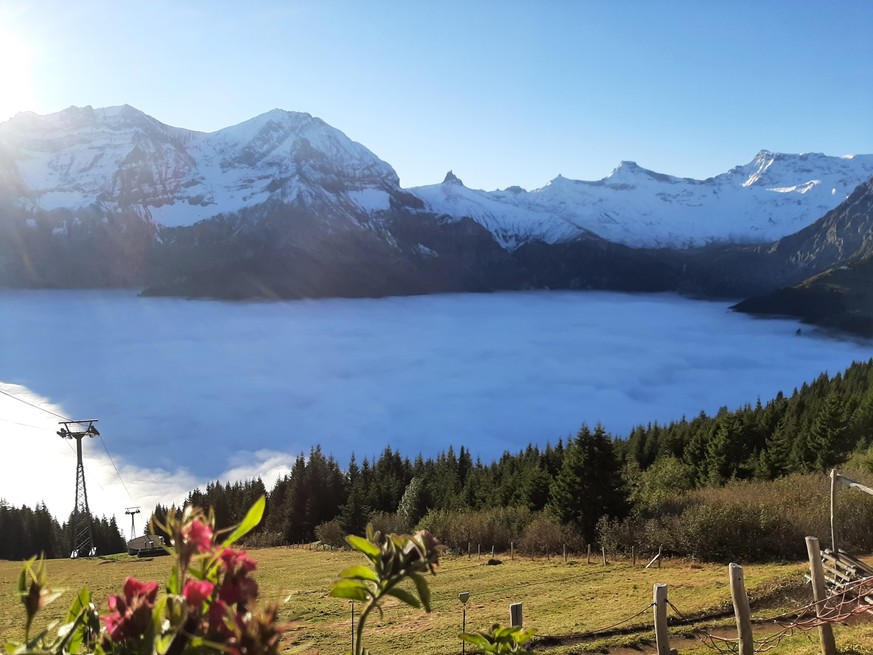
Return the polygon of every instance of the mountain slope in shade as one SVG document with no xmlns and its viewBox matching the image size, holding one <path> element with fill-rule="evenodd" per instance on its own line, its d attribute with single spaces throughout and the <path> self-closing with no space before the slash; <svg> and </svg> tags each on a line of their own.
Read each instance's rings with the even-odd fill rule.
<svg viewBox="0 0 873 655">
<path fill-rule="evenodd" d="M 518 187 L 490 192 L 468 189 L 454 176 L 441 184 L 411 189 L 431 211 L 449 217 L 470 216 L 491 231 L 505 247 L 512 248 L 525 241 L 538 240 L 553 243 L 571 240 L 589 232 L 611 241 L 637 247 L 695 247 L 724 242 L 769 243 L 801 229 L 843 201 L 856 186 L 873 175 L 873 155 L 834 157 L 818 154 L 787 155 L 762 151 L 749 163 L 707 180 L 672 177 L 645 169 L 632 162 L 622 162 L 608 177 L 593 182 L 572 180 L 559 176 L 544 187 L 528 192 Z"/>
<path fill-rule="evenodd" d="M 867 337 L 873 337 L 873 178 L 858 187 L 844 203 L 804 230 L 779 241 L 770 248 L 769 255 L 792 261 L 800 270 L 811 268 L 821 270 L 800 283 L 745 300 L 734 307 L 739 311 L 765 315 L 786 315 L 795 316 L 814 324 L 851 332 Z"/>
</svg>

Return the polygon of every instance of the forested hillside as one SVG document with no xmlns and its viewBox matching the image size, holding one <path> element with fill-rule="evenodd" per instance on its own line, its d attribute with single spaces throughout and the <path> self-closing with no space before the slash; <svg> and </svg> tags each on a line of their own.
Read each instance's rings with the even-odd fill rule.
<svg viewBox="0 0 873 655">
<path fill-rule="evenodd" d="M 34 510 L 25 506 L 18 508 L 10 506 L 4 501 L 0 499 L 0 559 L 19 560 L 41 554 L 48 558 L 67 557 L 73 549 L 73 539 L 70 519 L 62 525 L 53 517 L 44 504 L 38 504 Z M 111 554 L 126 551 L 126 545 L 114 518 L 107 520 L 105 516 L 98 519 L 90 516 L 94 544 L 99 555 Z"/>
<path fill-rule="evenodd" d="M 824 472 L 834 466 L 851 465 L 862 478 L 873 471 L 873 359 L 830 377 L 825 374 L 793 391 L 731 411 L 727 409 L 663 425 L 638 426 L 627 436 L 609 435 L 602 426 L 582 426 L 576 436 L 540 447 L 533 445 L 490 462 L 474 460 L 468 447 L 450 448 L 435 458 L 409 457 L 386 447 L 379 455 L 351 460 L 345 468 L 318 446 L 298 456 L 290 471 L 268 489 L 261 479 L 210 484 L 191 492 L 184 503 L 213 508 L 219 528 L 240 522 L 248 507 L 262 494 L 269 498 L 265 520 L 249 540 L 249 547 L 321 541 L 329 545 L 342 545 L 345 533 L 361 534 L 369 521 L 382 530 L 400 531 L 427 526 L 452 548 L 509 549 L 510 542 L 523 551 L 538 553 L 595 543 L 621 550 L 657 550 L 706 558 L 766 558 L 802 555 L 803 534 L 826 533 Z M 36 511 L 0 506 L 1 557 L 18 558 L 44 550 L 47 554 L 64 555 L 64 531 L 41 506 Z M 854 498 L 844 506 L 860 526 L 873 522 L 873 500 Z M 847 545 L 873 550 L 870 531 L 845 527 Z M 95 533 L 117 533 L 117 525 L 95 521 Z M 152 517 L 161 523 L 168 512 L 181 508 L 157 506 Z"/>
<path fill-rule="evenodd" d="M 700 505 L 738 513 L 745 522 L 757 515 L 753 533 L 773 529 L 755 502 L 771 499 L 775 509 L 790 491 L 804 490 L 806 495 L 785 505 L 799 510 L 804 503 L 815 505 L 824 486 L 816 476 L 852 458 L 853 465 L 873 469 L 873 453 L 866 453 L 873 443 L 873 361 L 867 361 L 831 377 L 825 374 L 787 395 L 782 393 L 768 401 L 662 425 L 638 426 L 626 438 L 608 434 L 602 426 L 582 426 L 576 436 L 541 447 L 533 445 L 492 462 L 475 461 L 466 447 L 452 448 L 433 459 L 409 458 L 387 447 L 376 458 L 352 459 L 345 469 L 317 446 L 306 456 L 300 455 L 290 471 L 269 490 L 259 480 L 210 485 L 192 492 L 185 503 L 214 507 L 219 526 L 237 522 L 254 498 L 268 491 L 267 517 L 251 544 L 274 545 L 320 540 L 339 546 L 345 533 L 361 533 L 368 521 L 386 530 L 406 530 L 418 525 L 434 530 L 451 547 L 463 549 L 472 544 L 508 550 L 510 540 L 534 553 L 547 550 L 549 540 L 579 546 L 607 541 L 615 548 L 665 547 L 674 552 L 709 557 L 740 548 L 755 557 L 778 556 L 799 548 L 782 543 L 696 546 L 694 533 L 671 539 L 657 532 L 665 522 L 697 521 L 699 531 L 710 525 L 700 517 Z M 805 516 L 810 520 L 820 512 L 806 507 Z M 873 547 L 873 540 L 859 536 L 865 547 Z M 173 508 L 156 507 L 158 517 Z M 792 483 L 773 482 L 791 475 Z"/>
</svg>

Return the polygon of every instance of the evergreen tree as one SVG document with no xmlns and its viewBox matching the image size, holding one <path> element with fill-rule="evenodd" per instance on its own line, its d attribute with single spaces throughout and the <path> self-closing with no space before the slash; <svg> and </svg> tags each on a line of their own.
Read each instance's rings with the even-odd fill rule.
<svg viewBox="0 0 873 655">
<path fill-rule="evenodd" d="M 825 398 L 821 408 L 817 413 L 808 436 L 808 450 L 811 456 L 810 463 L 813 470 L 823 471 L 844 460 L 850 450 L 846 440 L 848 422 L 840 397 L 836 392 L 832 391 Z"/>
<path fill-rule="evenodd" d="M 357 465 L 353 454 L 346 475 L 346 484 L 348 491 L 345 504 L 341 508 L 339 519 L 341 527 L 346 534 L 363 535 L 370 515 L 370 509 L 365 506 L 366 490 L 363 476 Z"/>
<path fill-rule="evenodd" d="M 615 517 L 624 514 L 626 506 L 619 464 L 612 442 L 599 423 L 593 432 L 584 424 L 575 439 L 567 445 L 562 468 L 552 485 L 549 509 L 561 522 L 575 525 L 589 544 L 595 540 L 597 522 L 603 516 Z"/>
</svg>

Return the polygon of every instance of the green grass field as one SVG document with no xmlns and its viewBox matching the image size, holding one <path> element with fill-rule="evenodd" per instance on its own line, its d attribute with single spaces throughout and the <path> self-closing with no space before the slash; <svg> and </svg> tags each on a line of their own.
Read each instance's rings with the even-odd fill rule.
<svg viewBox="0 0 873 655">
<path fill-rule="evenodd" d="M 661 569 L 644 569 L 644 563 L 612 562 L 604 567 L 599 559 L 573 558 L 532 559 L 516 556 L 513 560 L 501 555 L 502 565 L 487 566 L 487 557 L 443 557 L 438 575 L 430 578 L 434 609 L 430 615 L 392 602 L 386 605 L 382 619 L 376 614 L 368 624 L 367 645 L 372 652 L 431 655 L 460 653 L 462 609 L 457 593 L 471 592 L 467 607 L 467 630 L 486 629 L 493 622 L 509 623 L 509 604 L 523 602 L 524 625 L 537 631 L 536 651 L 549 653 L 654 651 L 651 602 L 654 583 L 667 583 L 669 599 L 682 614 L 729 637 L 734 624 L 731 609 L 727 566 L 666 559 Z M 359 553 L 278 548 L 250 551 L 258 566 L 257 576 L 262 599 L 284 601 L 281 618 L 291 624 L 286 641 L 286 652 L 306 654 L 339 654 L 349 650 L 352 630 L 350 602 L 329 597 L 328 590 L 340 570 L 349 565 L 365 563 Z M 144 560 L 126 557 L 89 560 L 50 560 L 47 564 L 51 589 L 67 589 L 67 593 L 47 608 L 42 622 L 63 617 L 75 591 L 87 585 L 103 608 L 108 594 L 119 593 L 126 576 L 165 582 L 172 559 L 166 557 Z M 756 619 L 774 616 L 811 601 L 811 592 L 803 584 L 804 563 L 746 565 L 744 576 Z M 21 563 L 0 561 L 0 638 L 21 638 L 23 613 L 17 601 L 16 583 Z M 861 621 L 853 627 L 837 627 L 837 645 L 844 654 L 873 655 L 873 626 Z M 781 643 L 775 654 L 818 654 L 817 632 L 799 633 Z M 695 639 L 682 639 L 691 632 L 688 626 L 673 626 L 670 631 L 680 652 L 713 652 Z M 773 629 L 756 623 L 762 635 Z M 591 635 L 615 625 L 607 634 Z"/>
</svg>

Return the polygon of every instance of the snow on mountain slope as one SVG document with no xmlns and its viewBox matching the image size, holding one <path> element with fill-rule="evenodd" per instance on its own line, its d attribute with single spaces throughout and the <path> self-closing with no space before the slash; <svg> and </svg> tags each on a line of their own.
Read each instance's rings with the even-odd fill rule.
<svg viewBox="0 0 873 655">
<path fill-rule="evenodd" d="M 577 181 L 558 176 L 543 188 L 528 192 L 518 187 L 489 192 L 464 188 L 453 175 L 445 183 L 411 189 L 433 212 L 456 218 L 467 216 L 481 223 L 510 248 L 532 238 L 551 243 L 572 240 L 590 231 L 608 240 L 632 246 L 692 247 L 715 242 L 770 242 L 802 229 L 842 202 L 858 185 L 873 176 L 873 155 L 834 157 L 817 154 L 786 155 L 761 151 L 751 162 L 705 181 L 673 177 L 645 169 L 632 162 L 623 162 L 607 177 L 598 181 Z"/>
<path fill-rule="evenodd" d="M 421 201 L 421 210 L 441 215 L 448 222 L 470 217 L 487 229 L 504 249 L 512 250 L 529 241 L 564 242 L 593 234 L 626 245 L 688 247 L 714 242 L 771 242 L 805 227 L 842 202 L 856 186 L 873 176 L 873 155 L 831 157 L 820 154 L 785 155 L 761 151 L 751 162 L 705 181 L 679 178 L 648 171 L 632 162 L 623 162 L 607 177 L 598 181 L 576 181 L 559 176 L 544 187 L 529 192 L 517 187 L 491 192 L 468 189 L 451 173 L 443 183 L 404 191 L 394 170 L 365 147 L 310 114 L 274 110 L 217 132 L 204 133 L 168 126 L 134 108 L 125 106 L 99 109 L 72 107 L 46 117 L 24 112 L 0 125 L 0 199 L 34 213 L 59 209 L 75 212 L 95 207 L 104 215 L 124 210 L 159 226 L 184 226 L 269 202 L 306 208 L 312 216 L 344 216 L 358 226 L 399 204 L 411 209 Z"/>
<path fill-rule="evenodd" d="M 166 126 L 130 106 L 99 109 L 73 107 L 51 115 L 20 114 L 0 125 L 0 186 L 19 189 L 17 201 L 32 210 L 79 209 L 96 203 L 111 208 L 141 208 L 149 219 L 163 226 L 189 225 L 222 213 L 231 213 L 275 198 L 287 203 L 327 203 L 354 215 L 388 209 L 392 193 L 399 191 L 399 180 L 393 169 L 361 145 L 309 114 L 273 110 L 240 124 L 212 133 L 202 133 Z"/>
</svg>

